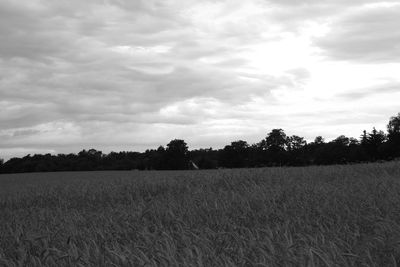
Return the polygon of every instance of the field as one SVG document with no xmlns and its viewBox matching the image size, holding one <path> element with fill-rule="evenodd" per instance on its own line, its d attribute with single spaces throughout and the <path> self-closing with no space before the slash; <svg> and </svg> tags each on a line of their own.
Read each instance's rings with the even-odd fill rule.
<svg viewBox="0 0 400 267">
<path fill-rule="evenodd" d="M 199 171 L 148 171 L 45 173 L 0 175 L 0 266 L 275 266 L 400 266 L 400 161 L 388 163 L 317 167 L 248 169 Z"/>
</svg>

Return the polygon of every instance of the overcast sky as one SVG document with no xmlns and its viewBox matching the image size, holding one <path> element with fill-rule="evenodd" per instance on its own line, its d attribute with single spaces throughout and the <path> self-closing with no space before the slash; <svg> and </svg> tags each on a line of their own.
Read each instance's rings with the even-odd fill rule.
<svg viewBox="0 0 400 267">
<path fill-rule="evenodd" d="M 167 144 L 173 138 L 185 139 L 190 148 L 209 147 L 219 148 L 235 140 L 242 139 L 251 143 L 260 142 L 272 128 L 283 128 L 288 135 L 297 134 L 311 140 L 319 134 L 329 140 L 340 135 L 359 137 L 363 129 L 370 131 L 374 125 L 383 131 L 390 117 L 400 112 L 400 1 L 346 0 L 228 0 L 224 1 L 198 0 L 103 0 L 0 0 L 0 157 L 6 159 L 31 153 L 76 153 L 85 148 L 96 148 L 105 152 L 127 150 L 141 151 Z"/>
</svg>

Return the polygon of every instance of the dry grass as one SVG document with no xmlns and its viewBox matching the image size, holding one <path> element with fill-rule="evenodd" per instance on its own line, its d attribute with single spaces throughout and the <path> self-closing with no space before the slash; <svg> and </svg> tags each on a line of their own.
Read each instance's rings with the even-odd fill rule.
<svg viewBox="0 0 400 267">
<path fill-rule="evenodd" d="M 92 172 L 0 175 L 0 265 L 11 266 L 398 266 L 400 261 L 400 162 L 393 163 L 321 167 L 251 169 L 234 170 L 157 172 Z"/>
</svg>

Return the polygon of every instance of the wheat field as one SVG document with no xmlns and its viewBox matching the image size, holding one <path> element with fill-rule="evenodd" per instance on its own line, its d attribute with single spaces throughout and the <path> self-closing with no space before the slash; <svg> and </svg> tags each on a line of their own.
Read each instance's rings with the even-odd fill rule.
<svg viewBox="0 0 400 267">
<path fill-rule="evenodd" d="M 339 166 L 274 168 L 196 171 L 142 171 L 45 173 L 0 175 L 0 266 L 347 266 L 400 266 L 400 161 L 386 163 Z"/>
</svg>

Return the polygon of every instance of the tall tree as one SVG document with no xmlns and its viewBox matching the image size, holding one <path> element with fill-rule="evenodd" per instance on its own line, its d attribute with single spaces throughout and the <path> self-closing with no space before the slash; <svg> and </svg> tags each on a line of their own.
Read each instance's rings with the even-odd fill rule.
<svg viewBox="0 0 400 267">
<path fill-rule="evenodd" d="M 188 152 L 188 147 L 185 141 L 180 139 L 174 139 L 167 144 L 167 147 L 165 151 L 166 159 L 166 164 L 168 169 L 176 169 L 180 170 L 189 168 Z"/>
<path fill-rule="evenodd" d="M 305 148 L 307 144 L 307 143 L 304 138 L 296 135 L 291 135 L 293 136 L 287 137 L 287 154 L 288 164 L 293 165 L 302 165 L 306 164 L 307 160 L 307 158 L 305 154 Z"/>
<path fill-rule="evenodd" d="M 263 160 L 260 162 L 267 165 L 283 165 L 286 159 L 285 151 L 287 144 L 287 137 L 282 129 L 274 129 L 269 133 L 268 133 L 267 137 L 258 144 Z"/>
<path fill-rule="evenodd" d="M 307 143 L 304 138 L 296 135 L 291 135 L 293 136 L 287 137 L 287 150 L 290 151 L 295 151 L 300 149 L 304 147 Z"/>
<path fill-rule="evenodd" d="M 264 144 L 266 149 L 271 151 L 273 152 L 284 151 L 287 144 L 287 137 L 283 130 L 281 129 L 273 129 L 268 135 L 265 139 L 265 140 Z"/>
<path fill-rule="evenodd" d="M 395 116 L 391 117 L 387 126 L 388 134 L 388 141 L 382 148 L 383 152 L 387 158 L 391 158 L 400 157 L 400 113 L 399 113 Z"/>
<path fill-rule="evenodd" d="M 371 159 L 376 160 L 376 159 L 380 159 L 382 156 L 380 152 L 380 146 L 382 146 L 386 139 L 386 134 L 382 131 L 378 131 L 374 126 L 372 132 L 367 134 L 367 137 L 366 141 L 362 141 L 362 143 L 363 143 L 367 153 Z"/>
<path fill-rule="evenodd" d="M 399 135 L 400 133 L 400 112 L 395 116 L 391 117 L 389 122 L 387 126 L 389 137 L 392 135 Z"/>
</svg>

